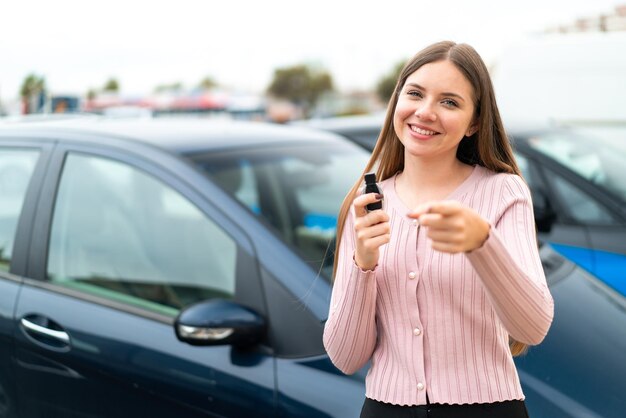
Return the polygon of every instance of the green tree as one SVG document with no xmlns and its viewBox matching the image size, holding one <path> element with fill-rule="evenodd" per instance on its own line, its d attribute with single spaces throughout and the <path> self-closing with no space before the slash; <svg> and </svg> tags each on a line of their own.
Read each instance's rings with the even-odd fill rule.
<svg viewBox="0 0 626 418">
<path fill-rule="evenodd" d="M 97 91 L 94 89 L 89 89 L 86 94 L 86 96 L 88 100 L 92 100 L 96 98 L 97 94 Z"/>
<path fill-rule="evenodd" d="M 102 91 L 115 93 L 119 92 L 120 88 L 119 82 L 114 78 L 110 78 L 105 84 Z"/>
<path fill-rule="evenodd" d="M 42 93 L 46 91 L 45 79 L 36 75 L 31 73 L 23 81 L 20 90 L 20 95 L 22 99 L 24 111 L 27 113 L 31 113 L 32 111 L 36 111 L 39 104 L 35 104 L 34 100 Z"/>
<path fill-rule="evenodd" d="M 20 90 L 20 96 L 24 99 L 29 99 L 34 96 L 44 91 L 45 91 L 45 79 L 36 75 L 31 73 L 23 81 Z"/>
<path fill-rule="evenodd" d="M 174 91 L 181 90 L 183 86 L 181 82 L 173 82 L 175 83 L 165 84 L 161 84 L 155 87 L 154 91 L 157 93 L 160 93 L 168 91 Z"/>
<path fill-rule="evenodd" d="M 268 93 L 275 97 L 285 99 L 301 107 L 307 115 L 310 110 L 317 102 L 323 93 L 332 91 L 334 90 L 332 77 L 326 70 L 315 70 L 305 65 L 298 65 L 290 67 L 275 69 L 273 80 L 267 90 Z"/>
<path fill-rule="evenodd" d="M 403 61 L 397 63 L 390 71 L 379 80 L 376 86 L 376 92 L 378 96 L 383 102 L 387 102 L 391 97 L 393 93 L 399 76 L 401 71 L 404 66 L 405 62 Z"/>
<path fill-rule="evenodd" d="M 198 85 L 198 87 L 205 90 L 209 90 L 217 86 L 217 84 L 213 78 L 209 76 L 207 76 L 202 79 Z"/>
</svg>

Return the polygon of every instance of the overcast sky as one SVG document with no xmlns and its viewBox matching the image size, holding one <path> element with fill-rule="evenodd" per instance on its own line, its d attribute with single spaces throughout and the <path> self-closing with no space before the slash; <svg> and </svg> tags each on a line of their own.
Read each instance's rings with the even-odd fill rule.
<svg viewBox="0 0 626 418">
<path fill-rule="evenodd" d="M 332 0 L 301 1 L 293 0 L 181 0 L 164 2 L 157 0 L 112 0 L 96 2 L 81 0 L 4 0 L 0 11 L 0 99 L 15 99 L 24 76 L 32 72 L 44 76 L 50 91 L 84 94 L 89 88 L 100 88 L 110 76 L 118 78 L 123 94 L 147 94 L 158 84 L 181 82 L 188 87 L 195 86 L 204 76 L 210 76 L 222 85 L 243 91 L 260 92 L 269 84 L 275 68 L 303 63 L 318 65 L 330 71 L 338 89 L 369 88 L 398 61 L 409 57 L 431 42 L 446 39 L 472 44 L 490 65 L 507 45 L 549 27 L 572 22 L 577 18 L 611 12 L 617 4 L 625 4 L 626 0 L 522 0 L 515 1 L 459 0 L 386 0 L 382 1 Z"/>
</svg>

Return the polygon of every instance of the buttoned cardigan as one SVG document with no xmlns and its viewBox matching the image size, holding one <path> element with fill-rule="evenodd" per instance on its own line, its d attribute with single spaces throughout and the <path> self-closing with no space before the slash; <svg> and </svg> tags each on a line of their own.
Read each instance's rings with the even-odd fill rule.
<svg viewBox="0 0 626 418">
<path fill-rule="evenodd" d="M 424 227 L 406 216 L 411 209 L 405 206 L 395 191 L 395 176 L 380 183 L 384 199 L 383 208 L 390 217 L 390 242 L 381 247 L 378 265 L 372 271 L 363 271 L 354 262 L 355 235 L 353 210 L 347 217 L 338 253 L 338 268 L 334 280 L 329 313 L 324 332 L 324 345 L 333 363 L 346 374 L 354 373 L 371 360 L 366 380 L 366 396 L 374 400 L 401 405 L 425 405 L 427 395 L 431 403 L 463 404 L 525 399 L 509 347 L 509 337 L 530 345 L 538 344 L 546 335 L 553 317 L 553 304 L 539 256 L 530 192 L 524 181 L 517 175 L 494 172 L 476 165 L 468 178 L 444 200 L 457 201 L 475 210 L 490 224 L 489 236 L 481 247 L 468 253 L 449 254 L 433 250 Z"/>
</svg>

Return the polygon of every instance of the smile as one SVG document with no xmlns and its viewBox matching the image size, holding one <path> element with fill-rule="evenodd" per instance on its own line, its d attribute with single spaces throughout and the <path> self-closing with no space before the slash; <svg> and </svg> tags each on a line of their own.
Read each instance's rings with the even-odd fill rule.
<svg viewBox="0 0 626 418">
<path fill-rule="evenodd" d="M 422 135 L 428 135 L 430 136 L 438 134 L 438 132 L 424 129 L 418 128 L 418 127 L 413 125 L 409 125 L 412 131 Z"/>
</svg>

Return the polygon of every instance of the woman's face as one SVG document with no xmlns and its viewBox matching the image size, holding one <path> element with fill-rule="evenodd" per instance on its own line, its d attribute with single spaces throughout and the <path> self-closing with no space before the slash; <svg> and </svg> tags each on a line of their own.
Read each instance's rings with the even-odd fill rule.
<svg viewBox="0 0 626 418">
<path fill-rule="evenodd" d="M 394 114 L 394 130 L 405 148 L 405 155 L 426 158 L 449 156 L 455 158 L 458 145 L 465 135 L 470 136 L 475 132 L 474 115 L 473 89 L 470 83 L 452 63 L 446 60 L 423 65 L 408 77 L 400 93 Z"/>
</svg>

